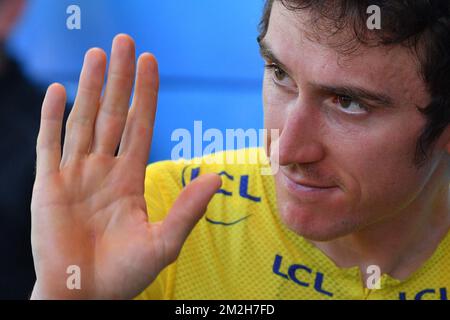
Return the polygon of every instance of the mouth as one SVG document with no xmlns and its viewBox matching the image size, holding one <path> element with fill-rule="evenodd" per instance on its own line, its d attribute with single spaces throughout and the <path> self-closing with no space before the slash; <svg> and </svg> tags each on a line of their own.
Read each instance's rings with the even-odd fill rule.
<svg viewBox="0 0 450 320">
<path fill-rule="evenodd" d="M 336 185 L 326 184 L 319 182 L 303 179 L 298 179 L 291 176 L 282 171 L 281 170 L 282 175 L 281 176 L 282 183 L 287 191 L 292 195 L 297 198 L 302 199 L 316 199 L 321 198 L 324 196 L 329 196 L 333 192 L 337 191 L 340 188 Z"/>
</svg>

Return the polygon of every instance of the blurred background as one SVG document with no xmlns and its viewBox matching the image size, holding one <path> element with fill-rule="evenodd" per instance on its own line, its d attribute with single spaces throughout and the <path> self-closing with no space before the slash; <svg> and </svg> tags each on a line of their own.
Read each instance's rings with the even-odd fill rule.
<svg viewBox="0 0 450 320">
<path fill-rule="evenodd" d="M 171 133 L 178 128 L 193 129 L 195 119 L 203 121 L 203 129 L 216 128 L 225 133 L 225 129 L 260 129 L 263 125 L 261 90 L 263 70 L 263 62 L 258 53 L 257 28 L 264 4 L 263 0 L 229 0 L 223 1 L 193 0 L 160 1 L 152 0 L 0 0 L 0 113 L 1 142 L 3 151 L 0 170 L 0 299 L 27 299 L 31 293 L 34 277 L 30 243 L 30 206 L 32 184 L 34 180 L 34 149 L 39 120 L 40 105 L 45 88 L 52 82 L 61 82 L 67 87 L 69 99 L 68 110 L 76 94 L 77 82 L 85 51 L 91 47 L 100 47 L 109 53 L 112 40 L 117 33 L 128 33 L 136 40 L 137 54 L 147 51 L 154 53 L 158 59 L 161 79 L 158 109 L 150 161 L 169 159 L 173 148 L 178 142 L 171 142 Z M 70 14 L 65 12 L 70 5 L 77 5 L 81 10 L 81 29 L 69 30 L 65 23 Z"/>
<path fill-rule="evenodd" d="M 177 128 L 193 128 L 193 120 L 202 120 L 204 131 L 208 128 L 260 128 L 262 124 L 261 86 L 263 70 L 263 63 L 258 54 L 257 35 L 257 26 L 262 12 L 263 0 L 228 0 L 224 1 L 194 0 L 161 1 L 151 0 L 85 0 L 81 1 L 65 0 L 29 0 L 24 13 L 8 42 L 8 49 L 19 61 L 28 75 L 42 87 L 56 81 L 63 83 L 69 91 L 69 98 L 73 99 L 76 93 L 77 82 L 85 51 L 92 46 L 104 48 L 108 53 L 113 37 L 118 33 L 128 33 L 136 40 L 137 54 L 147 51 L 154 53 L 158 59 L 161 81 L 158 110 L 151 161 L 170 158 L 170 152 L 175 143 L 170 140 L 172 131 Z M 81 30 L 70 30 L 66 29 L 67 7 L 73 3 L 81 8 Z"/>
</svg>

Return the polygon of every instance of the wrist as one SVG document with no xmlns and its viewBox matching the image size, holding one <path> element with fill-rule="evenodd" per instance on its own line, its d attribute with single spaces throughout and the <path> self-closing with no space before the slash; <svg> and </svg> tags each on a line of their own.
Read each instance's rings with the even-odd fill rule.
<svg viewBox="0 0 450 320">
<path fill-rule="evenodd" d="M 78 300 L 88 299 L 83 290 L 70 290 L 66 288 L 59 288 L 55 287 L 51 288 L 48 286 L 44 286 L 38 281 L 36 281 L 31 294 L 30 300 Z"/>
</svg>

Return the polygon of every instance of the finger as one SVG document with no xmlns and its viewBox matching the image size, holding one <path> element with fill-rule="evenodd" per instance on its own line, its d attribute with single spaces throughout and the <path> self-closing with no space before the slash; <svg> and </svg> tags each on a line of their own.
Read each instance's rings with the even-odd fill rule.
<svg viewBox="0 0 450 320">
<path fill-rule="evenodd" d="M 161 225 L 163 241 L 165 248 L 167 262 L 174 261 L 178 255 L 181 248 L 187 237 L 198 221 L 203 215 L 206 210 L 208 204 L 221 185 L 221 178 L 216 174 L 208 174 L 198 177 L 188 185 L 181 193 L 175 202 L 168 215 Z"/>
<path fill-rule="evenodd" d="M 106 55 L 104 51 L 97 48 L 93 48 L 86 53 L 83 66 L 80 77 L 77 95 L 74 105 L 67 122 L 62 165 L 70 159 L 86 155 L 89 151 L 93 136 L 96 115 L 98 111 L 103 84 L 106 65 Z"/>
<path fill-rule="evenodd" d="M 133 162 L 133 167 L 137 165 L 145 168 L 148 160 L 152 138 L 156 110 L 158 90 L 159 86 L 158 69 L 157 63 L 153 55 L 145 53 L 139 57 L 137 71 L 135 88 L 133 100 L 120 146 L 119 152 L 119 156 L 126 155 L 130 156 L 128 160 Z"/>
<path fill-rule="evenodd" d="M 36 176 L 44 176 L 58 171 L 61 158 L 61 132 L 66 100 L 66 95 L 64 87 L 59 84 L 52 84 L 48 89 L 42 105 L 41 118 L 36 150 L 37 154 L 37 159 Z"/>
<path fill-rule="evenodd" d="M 109 66 L 107 83 L 104 96 L 99 111 L 97 118 L 93 143 L 92 152 L 110 155 L 114 155 L 120 140 L 127 118 L 130 98 L 133 84 L 135 69 L 135 49 L 134 42 L 131 37 L 122 34 L 115 37 L 112 47 L 110 66 Z"/>
</svg>

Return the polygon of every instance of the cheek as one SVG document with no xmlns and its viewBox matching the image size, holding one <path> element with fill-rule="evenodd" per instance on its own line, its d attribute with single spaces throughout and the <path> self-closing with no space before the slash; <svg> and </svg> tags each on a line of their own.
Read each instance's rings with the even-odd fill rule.
<svg viewBox="0 0 450 320">
<path fill-rule="evenodd" d="M 366 133 L 360 135 L 358 140 L 347 141 L 336 148 L 336 157 L 347 183 L 350 195 L 359 193 L 359 205 L 363 211 L 382 212 L 392 212 L 405 206 L 415 197 L 426 180 L 426 176 L 413 165 L 416 143 L 422 127 L 421 122 L 402 122 L 385 122 L 384 126 L 379 128 L 370 130 Z"/>
</svg>

